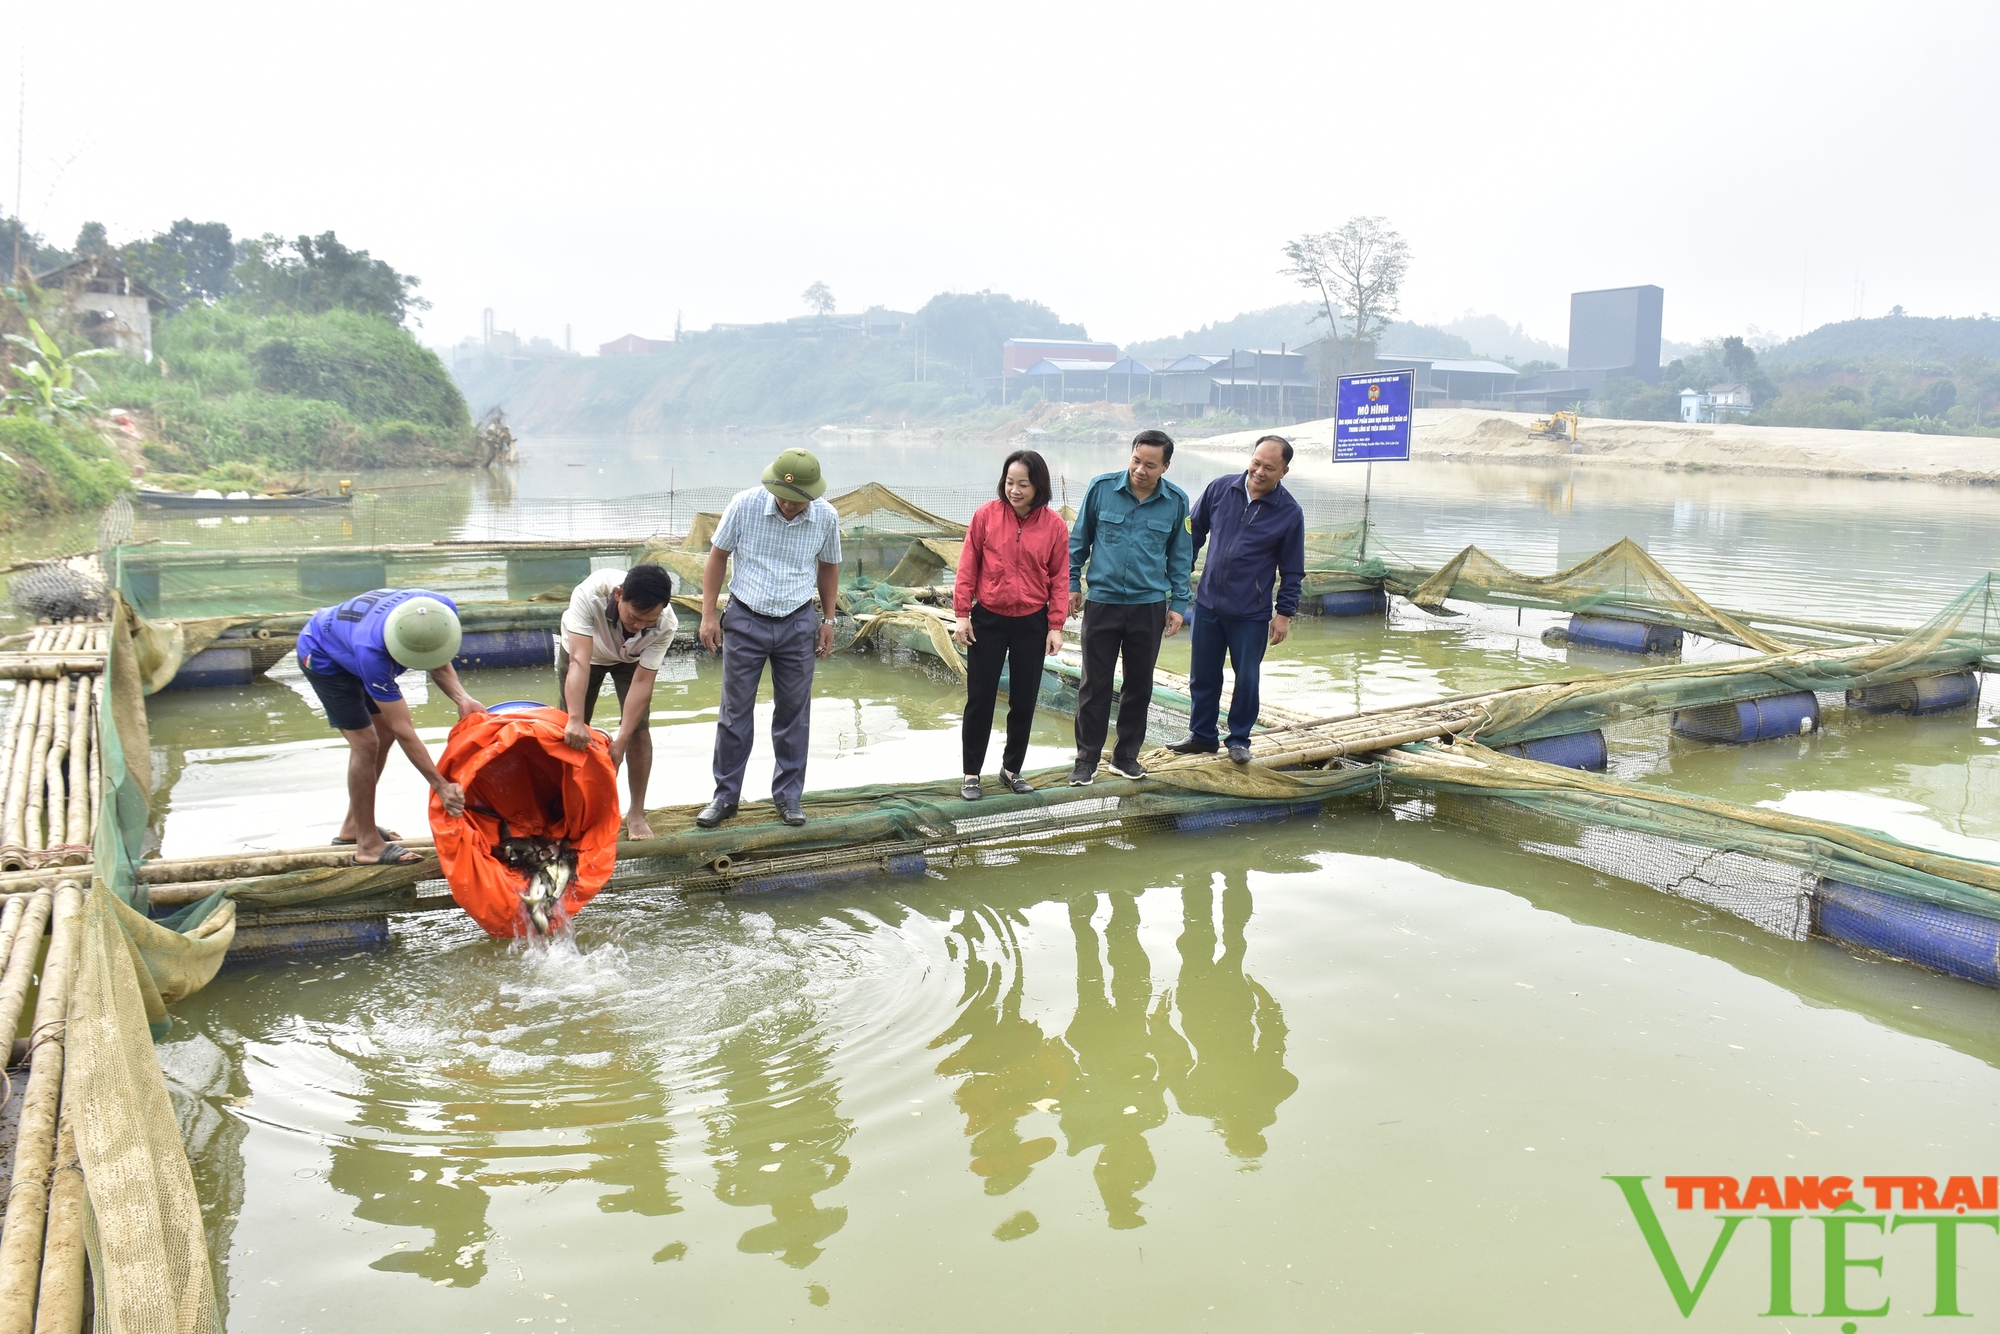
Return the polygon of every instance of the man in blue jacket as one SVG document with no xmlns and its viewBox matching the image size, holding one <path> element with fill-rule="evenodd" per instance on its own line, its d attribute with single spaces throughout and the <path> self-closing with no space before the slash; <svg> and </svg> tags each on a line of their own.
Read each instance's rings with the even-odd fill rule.
<svg viewBox="0 0 2000 1334">
<path fill-rule="evenodd" d="M 1284 438 L 1270 434 L 1257 441 L 1246 472 L 1213 480 L 1195 505 L 1191 518 L 1192 547 L 1209 549 L 1193 616 L 1190 671 L 1192 707 L 1189 736 L 1169 748 L 1184 754 L 1214 753 L 1218 748 L 1218 719 L 1225 649 L 1235 672 L 1228 720 L 1227 747 L 1230 760 L 1243 765 L 1250 760 L 1249 737 L 1259 711 L 1260 667 L 1266 648 L 1285 640 L 1300 599 L 1304 560 L 1304 514 L 1283 483 L 1294 449 Z M 1274 616 L 1272 584 L 1277 583 Z"/>
<path fill-rule="evenodd" d="M 1095 477 L 1088 487 L 1070 534 L 1071 605 L 1083 605 L 1081 636 L 1084 661 L 1075 728 L 1077 754 L 1069 784 L 1082 787 L 1093 781 L 1109 728 L 1114 674 L 1123 658 L 1123 684 L 1118 699 L 1117 740 L 1109 768 L 1124 778 L 1146 777 L 1137 757 L 1144 743 L 1155 665 L 1162 638 L 1177 633 L 1188 606 L 1193 553 L 1188 495 L 1165 477 L 1175 444 L 1163 431 L 1145 430 L 1134 438 L 1128 468 Z M 1079 597 L 1087 580 L 1088 599 Z"/>
</svg>

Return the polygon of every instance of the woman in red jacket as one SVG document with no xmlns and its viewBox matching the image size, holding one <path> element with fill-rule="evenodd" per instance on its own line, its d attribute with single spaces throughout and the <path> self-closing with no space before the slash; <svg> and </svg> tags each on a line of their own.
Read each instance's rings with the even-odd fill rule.
<svg viewBox="0 0 2000 1334">
<path fill-rule="evenodd" d="M 1069 601 L 1068 530 L 1062 518 L 1049 507 L 1051 490 L 1048 466 L 1037 452 L 1019 449 L 1006 458 L 996 500 L 980 506 L 969 526 L 954 584 L 955 642 L 968 650 L 968 697 L 963 720 L 964 800 L 978 800 L 983 795 L 980 776 L 987 750 L 1003 663 L 1009 667 L 1010 697 L 1001 780 L 1014 793 L 1034 790 L 1021 776 L 1046 656 L 1059 654 Z"/>
</svg>

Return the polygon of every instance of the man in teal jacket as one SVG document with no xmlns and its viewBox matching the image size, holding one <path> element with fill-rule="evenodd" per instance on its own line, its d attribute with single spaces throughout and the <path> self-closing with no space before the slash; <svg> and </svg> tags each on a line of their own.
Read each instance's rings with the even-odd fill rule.
<svg viewBox="0 0 2000 1334">
<path fill-rule="evenodd" d="M 1069 784 L 1082 787 L 1093 781 L 1109 727 L 1114 675 L 1123 656 L 1123 684 L 1118 698 L 1117 741 L 1108 767 L 1123 778 L 1146 777 L 1137 757 L 1144 743 L 1154 670 L 1162 638 L 1177 633 L 1188 607 L 1193 554 L 1187 493 L 1165 479 L 1175 444 L 1163 431 L 1145 430 L 1135 436 L 1127 470 L 1102 474 L 1090 482 L 1070 534 L 1071 605 L 1082 604 L 1082 649 L 1084 660 L 1075 727 L 1077 754 Z M 1088 600 L 1078 597 L 1087 581 Z"/>
</svg>

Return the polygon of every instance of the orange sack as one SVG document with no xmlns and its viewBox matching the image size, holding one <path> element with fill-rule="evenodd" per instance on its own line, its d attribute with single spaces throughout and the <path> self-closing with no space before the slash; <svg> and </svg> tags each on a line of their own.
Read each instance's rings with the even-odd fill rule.
<svg viewBox="0 0 2000 1334">
<path fill-rule="evenodd" d="M 491 935 L 504 938 L 534 933 L 522 896 L 530 876 L 496 857 L 504 820 L 507 838 L 563 839 L 576 851 L 575 871 L 550 918 L 552 926 L 573 917 L 610 878 L 614 870 L 620 814 L 616 778 L 605 735 L 593 729 L 589 750 L 578 751 L 563 742 L 567 716 L 555 708 L 531 707 L 473 714 L 452 727 L 439 767 L 444 778 L 464 787 L 467 805 L 463 816 L 450 817 L 436 793 L 430 799 L 430 820 L 442 869 L 456 902 Z"/>
</svg>

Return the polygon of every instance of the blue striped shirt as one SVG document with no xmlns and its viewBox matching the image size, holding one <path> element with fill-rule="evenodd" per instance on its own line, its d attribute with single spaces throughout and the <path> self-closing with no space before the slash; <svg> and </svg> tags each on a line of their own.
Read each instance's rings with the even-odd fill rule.
<svg viewBox="0 0 2000 1334">
<path fill-rule="evenodd" d="M 729 585 L 731 599 L 765 616 L 785 616 L 795 611 L 815 597 L 819 563 L 838 564 L 842 558 L 838 513 L 823 499 L 814 499 L 796 519 L 786 520 L 777 509 L 776 496 L 760 485 L 736 494 L 727 507 L 711 539 L 711 546 L 731 553 L 733 564 Z"/>
</svg>

